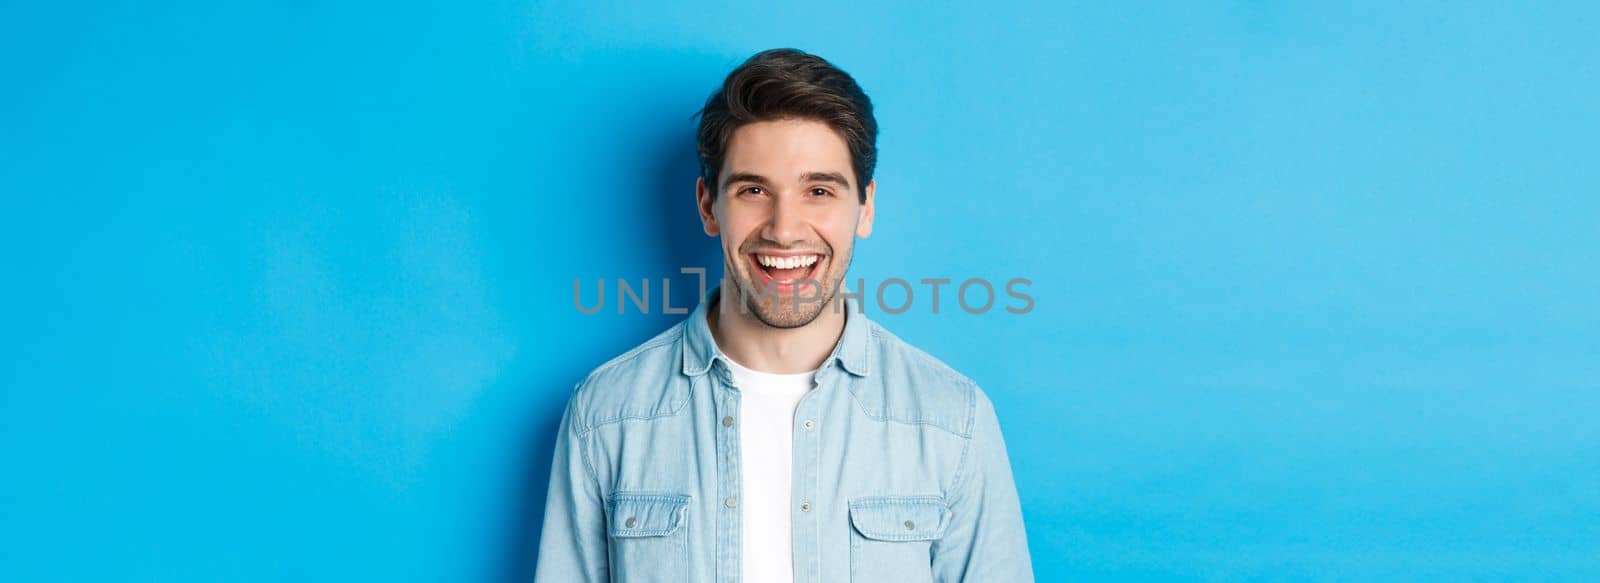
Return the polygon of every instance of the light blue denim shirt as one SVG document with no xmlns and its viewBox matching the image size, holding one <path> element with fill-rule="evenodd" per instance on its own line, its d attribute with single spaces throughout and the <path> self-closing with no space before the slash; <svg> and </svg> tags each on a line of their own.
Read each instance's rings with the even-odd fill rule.
<svg viewBox="0 0 1600 583">
<path fill-rule="evenodd" d="M 792 524 L 796 583 L 1032 582 L 1033 578 L 1020 505 L 995 410 L 978 385 L 864 317 L 855 298 L 846 298 L 846 325 L 837 346 L 816 373 L 816 387 L 799 402 L 793 426 Z M 571 394 L 557 437 L 536 574 L 536 582 L 739 582 L 741 566 L 740 394 L 705 319 L 720 290 L 713 290 L 686 320 L 592 371 Z"/>
</svg>

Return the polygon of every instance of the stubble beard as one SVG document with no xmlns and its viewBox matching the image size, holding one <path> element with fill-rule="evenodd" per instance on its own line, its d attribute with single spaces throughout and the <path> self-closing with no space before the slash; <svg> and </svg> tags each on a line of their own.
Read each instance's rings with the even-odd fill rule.
<svg viewBox="0 0 1600 583">
<path fill-rule="evenodd" d="M 736 275 L 742 308 L 746 313 L 754 315 L 762 324 L 779 329 L 790 329 L 802 327 L 811 323 L 822 314 L 822 310 L 832 306 L 844 273 L 848 272 L 848 258 L 846 265 L 840 268 L 833 262 L 836 255 L 827 255 L 829 273 L 822 274 L 817 282 L 819 297 L 798 296 L 794 293 L 779 293 L 775 287 L 765 294 L 753 275 L 743 270 L 731 269 Z M 744 257 L 742 253 L 739 256 L 742 263 Z"/>
</svg>

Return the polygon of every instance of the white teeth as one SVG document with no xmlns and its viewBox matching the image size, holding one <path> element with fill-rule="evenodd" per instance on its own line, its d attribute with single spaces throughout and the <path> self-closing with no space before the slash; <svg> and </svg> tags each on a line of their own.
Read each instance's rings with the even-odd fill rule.
<svg viewBox="0 0 1600 583">
<path fill-rule="evenodd" d="M 760 255 L 756 255 L 758 261 L 762 266 L 784 269 L 789 269 L 812 266 L 818 260 L 818 256 L 814 255 L 810 255 L 787 257 L 783 257 Z"/>
</svg>

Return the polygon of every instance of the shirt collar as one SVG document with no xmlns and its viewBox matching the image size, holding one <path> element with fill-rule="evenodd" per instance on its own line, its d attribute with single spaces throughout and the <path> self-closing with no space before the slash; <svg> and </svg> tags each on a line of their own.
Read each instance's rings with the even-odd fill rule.
<svg viewBox="0 0 1600 583">
<path fill-rule="evenodd" d="M 685 323 L 685 329 L 682 337 L 683 373 L 690 376 L 698 376 L 707 372 L 715 359 L 729 360 L 718 347 L 710 330 L 707 315 L 712 306 L 717 303 L 721 290 L 720 285 L 705 296 Z M 825 368 L 829 362 L 838 362 L 843 369 L 857 376 L 869 375 L 868 358 L 870 322 L 861 311 L 858 298 L 842 294 L 845 305 L 846 320 L 843 332 L 829 357 L 824 363 Z M 823 309 L 833 309 L 831 305 Z"/>
</svg>

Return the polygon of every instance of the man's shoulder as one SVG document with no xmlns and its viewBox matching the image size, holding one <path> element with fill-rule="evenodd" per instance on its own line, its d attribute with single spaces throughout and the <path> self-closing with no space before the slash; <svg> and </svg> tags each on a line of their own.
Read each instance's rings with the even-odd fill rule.
<svg viewBox="0 0 1600 583">
<path fill-rule="evenodd" d="M 680 342 L 684 326 L 681 322 L 594 368 L 574 389 L 569 406 L 574 411 L 574 428 L 582 433 L 601 425 L 631 419 L 649 419 L 676 414 L 687 401 L 687 394 L 677 395 L 672 382 L 681 366 Z"/>
<path fill-rule="evenodd" d="M 869 416 L 891 421 L 932 425 L 964 437 L 970 436 L 975 408 L 988 400 L 979 384 L 940 359 L 896 335 L 874 321 L 869 327 L 870 375 L 879 379 L 873 390 L 856 391 L 856 395 Z"/>
</svg>

